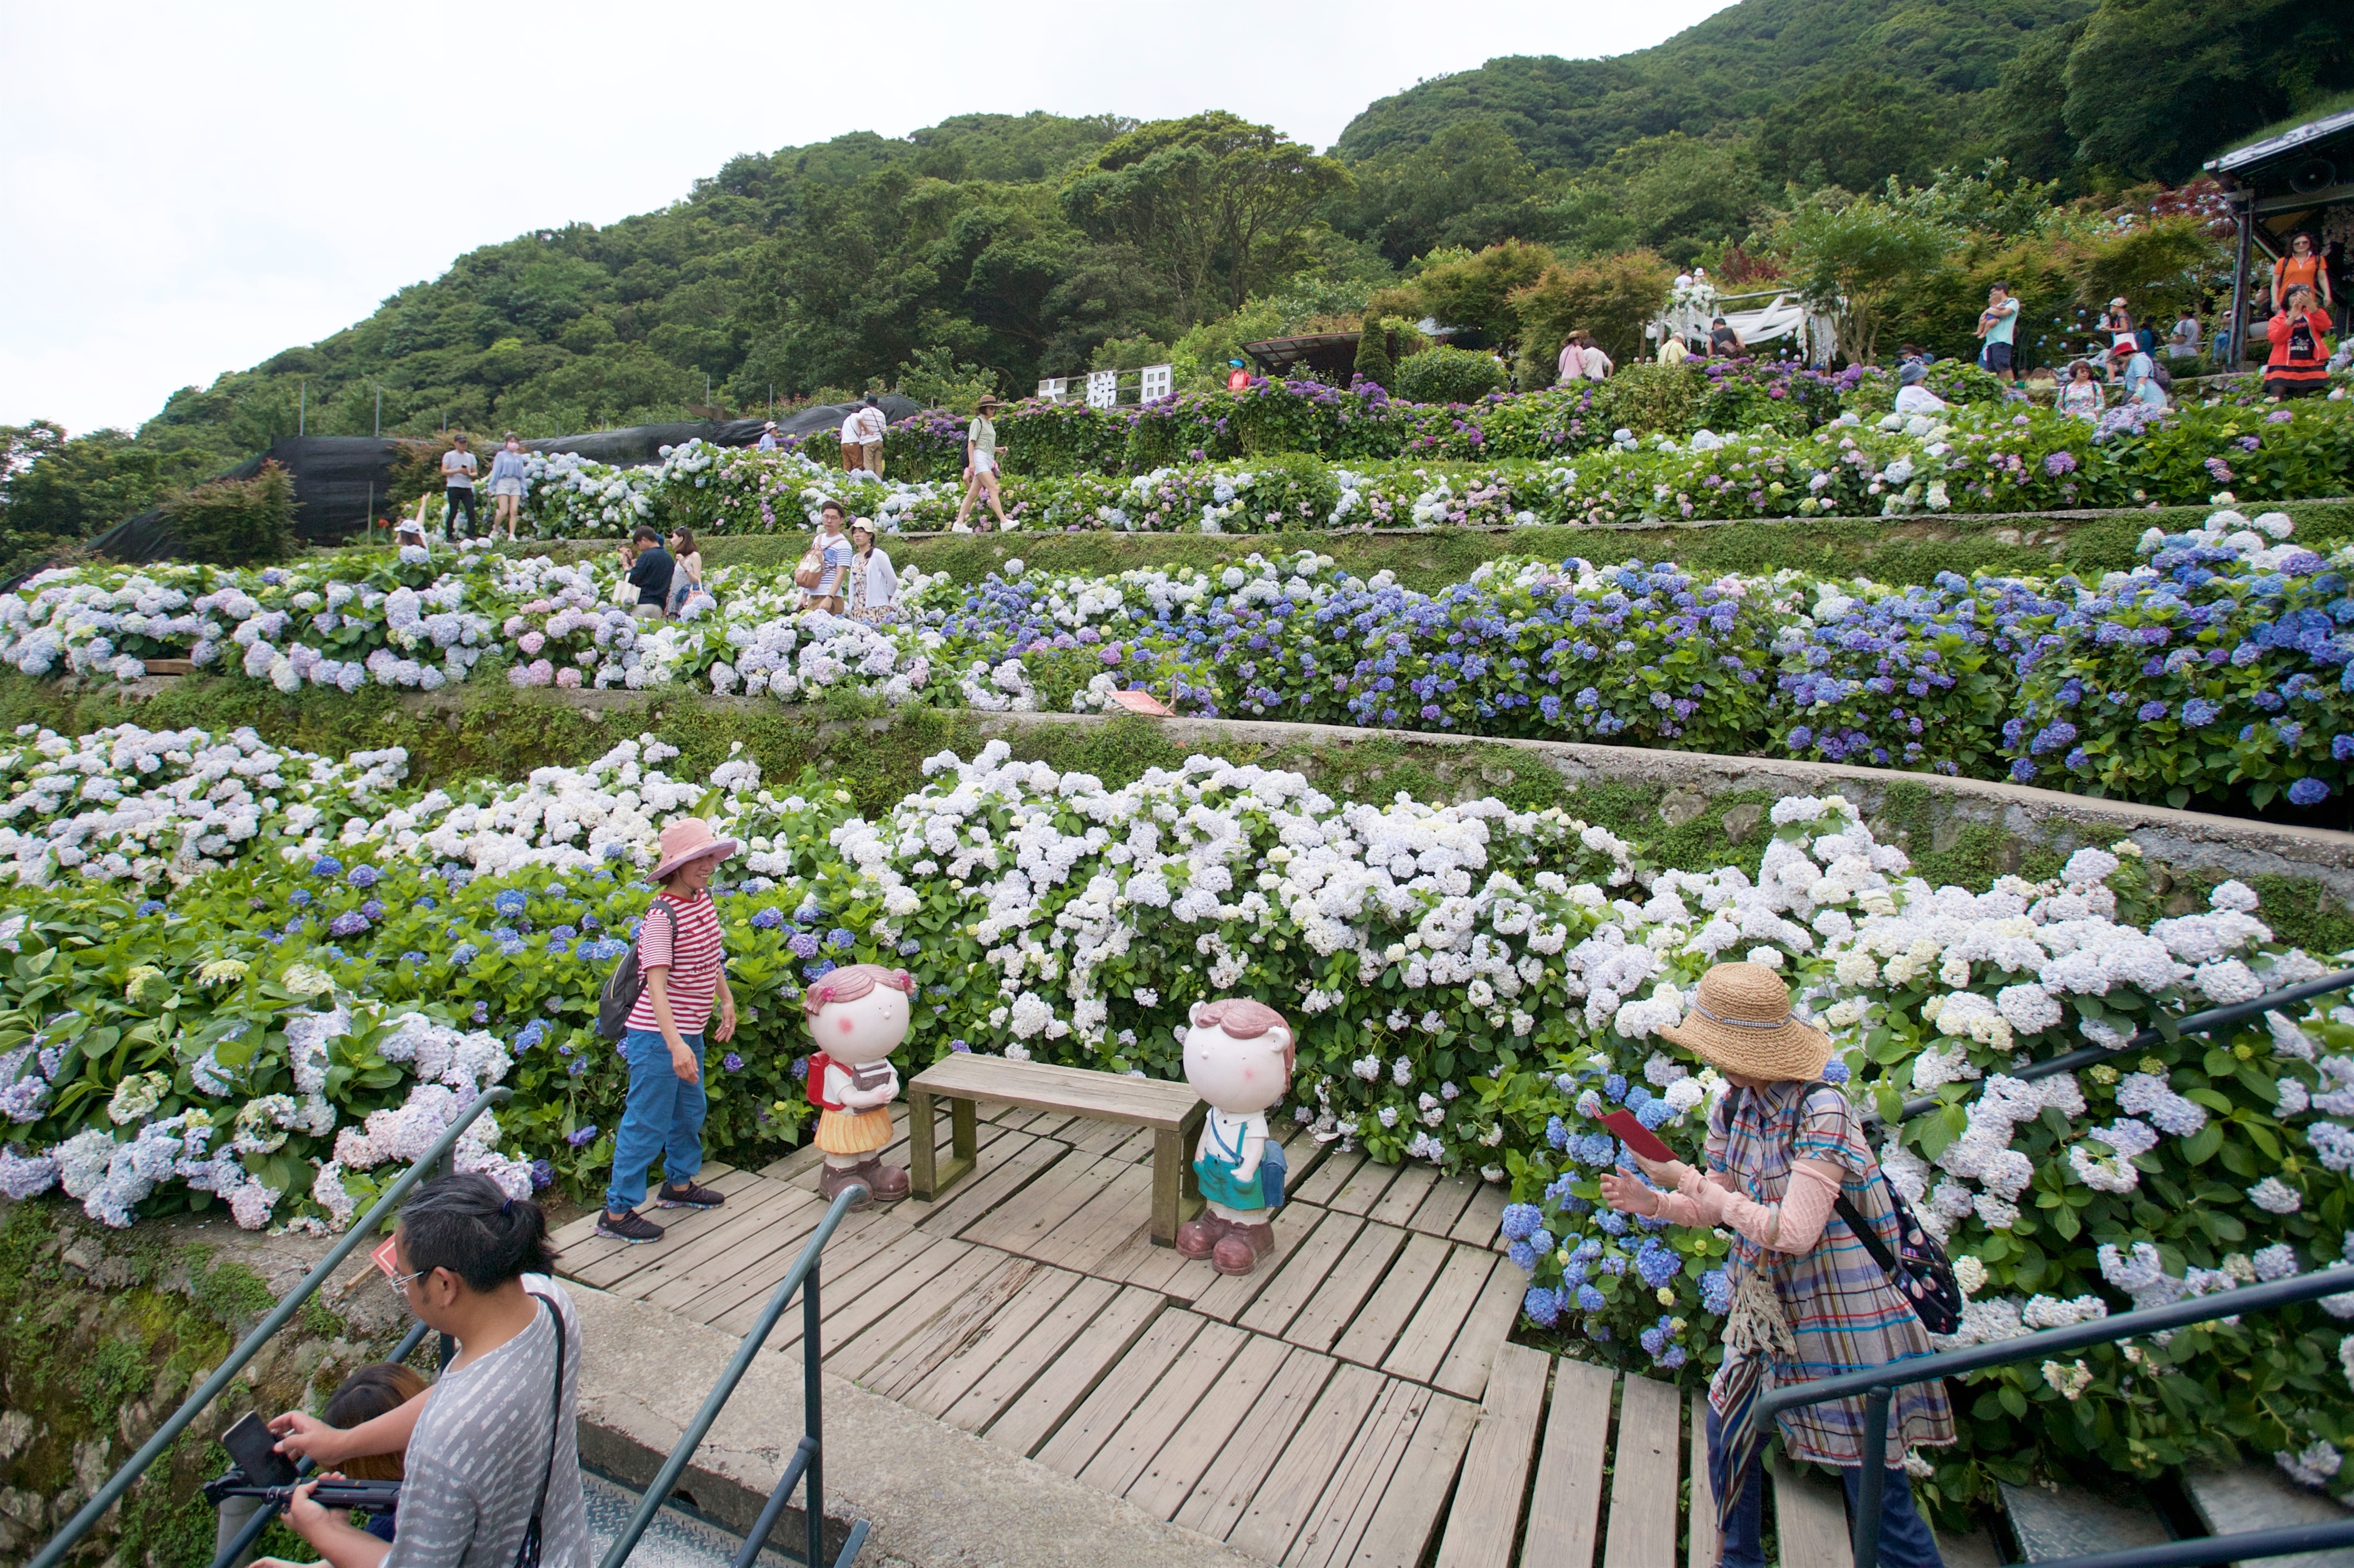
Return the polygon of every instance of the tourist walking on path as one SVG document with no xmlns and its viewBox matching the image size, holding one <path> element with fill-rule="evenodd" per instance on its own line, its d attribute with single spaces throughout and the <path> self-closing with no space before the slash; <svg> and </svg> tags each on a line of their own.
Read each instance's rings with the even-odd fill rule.
<svg viewBox="0 0 2354 1568">
<path fill-rule="evenodd" d="M 444 453 L 440 464 L 445 490 L 445 533 L 450 539 L 467 537 L 481 527 L 474 486 L 478 462 L 469 449 L 469 437 L 461 432 L 452 436 L 453 449 Z M 457 527 L 457 514 L 462 508 L 468 518 L 469 533 L 461 535 Z"/>
<path fill-rule="evenodd" d="M 2334 301 L 2327 269 L 2311 234 L 2301 231 L 2291 238 L 2288 252 L 2272 264 L 2269 290 L 2274 313 L 2283 313 L 2290 291 L 2301 286 L 2315 291 L 2321 313 L 2327 318 L 2334 310 Z"/>
<path fill-rule="evenodd" d="M 723 1194 L 694 1184 L 703 1160 L 701 1135 L 707 1106 L 704 1079 L 705 1033 L 716 1000 L 720 1016 L 715 1037 L 724 1044 L 735 1034 L 737 1011 L 725 976 L 720 925 L 707 888 L 717 863 L 737 852 L 736 840 L 715 840 L 702 819 L 686 817 L 661 832 L 661 858 L 649 879 L 663 888 L 636 933 L 636 953 L 643 987 L 628 1017 L 621 1050 L 628 1062 L 631 1081 L 614 1147 L 613 1170 L 596 1234 L 634 1244 L 659 1240 L 664 1232 L 636 1212 L 646 1194 L 650 1168 L 658 1158 L 664 1171 L 657 1200 L 662 1207 L 712 1208 L 724 1202 Z"/>
<path fill-rule="evenodd" d="M 862 467 L 880 479 L 884 472 L 883 449 L 887 423 L 876 397 L 869 395 L 855 416 L 860 443 Z"/>
<path fill-rule="evenodd" d="M 2313 291 L 2302 283 L 2286 290 L 2285 309 L 2272 316 L 2268 329 L 2269 352 L 2262 383 L 2266 393 L 2282 398 L 2312 396 L 2327 388 L 2330 318 L 2314 307 Z"/>
<path fill-rule="evenodd" d="M 844 531 L 847 511 L 840 501 L 827 500 L 821 508 L 821 530 L 811 548 L 819 556 L 820 574 L 816 582 L 808 589 L 802 607 L 803 611 L 821 610 L 838 615 L 843 613 L 848 577 L 854 564 L 854 547 Z"/>
<path fill-rule="evenodd" d="M 2068 366 L 2068 381 L 2060 390 L 2055 401 L 2061 412 L 2089 419 L 2096 419 L 2105 407 L 2105 393 L 2089 361 L 2078 358 Z"/>
<path fill-rule="evenodd" d="M 876 546 L 876 528 L 869 519 L 858 518 L 853 524 L 854 563 L 849 573 L 849 613 L 853 619 L 870 624 L 881 624 L 896 616 L 897 584 L 896 571 L 888 555 Z"/>
<path fill-rule="evenodd" d="M 1709 338 L 1709 353 L 1712 357 L 1735 357 L 1745 355 L 1748 351 L 1744 341 L 1722 314 L 1712 318 Z"/>
<path fill-rule="evenodd" d="M 323 1508 L 312 1494 L 324 1473 L 303 1481 L 286 1510 L 286 1522 L 336 1568 L 506 1568 L 521 1561 L 568 1568 L 591 1561 L 577 1444 L 577 1407 L 584 1348 L 580 1319 L 567 1290 L 547 1276 L 555 1262 L 542 1210 L 527 1197 L 511 1199 L 486 1175 L 462 1172 L 425 1182 L 403 1207 L 395 1234 L 393 1285 L 415 1317 L 458 1344 L 458 1353 L 429 1391 L 345 1431 L 303 1413 L 287 1413 L 269 1423 L 284 1455 L 313 1459 L 323 1473 L 360 1456 L 400 1455 L 402 1481 L 394 1537 L 390 1543 L 351 1524 L 348 1510 Z M 255 1568 L 292 1568 L 266 1557 Z"/>
<path fill-rule="evenodd" d="M 1000 486 L 1000 468 L 996 447 L 996 433 L 991 417 L 1000 406 L 994 396 L 983 395 L 974 418 L 970 422 L 966 440 L 966 471 L 967 488 L 956 519 L 957 525 L 963 525 L 980 496 L 985 493 L 1001 528 L 1007 525 Z"/>
<path fill-rule="evenodd" d="M 515 541 L 521 502 L 525 493 L 527 463 L 518 434 L 510 430 L 504 437 L 501 450 L 494 455 L 489 479 L 494 507 L 493 531 L 504 523 L 509 541 Z"/>
<path fill-rule="evenodd" d="M 861 430 L 861 408 L 854 407 L 843 421 L 839 433 L 843 470 L 847 472 L 862 471 L 864 467 Z"/>
<path fill-rule="evenodd" d="M 1557 359 L 1557 383 L 1564 385 L 1585 377 L 1582 334 L 1574 332 L 1564 342 Z"/>
<path fill-rule="evenodd" d="M 1978 321 L 1976 335 L 1984 341 L 1980 359 L 1981 366 L 2007 384 L 2015 381 L 2013 363 L 2015 330 L 2020 303 L 2010 296 L 2007 284 L 1998 282 L 1989 289 L 1988 302 Z"/>
<path fill-rule="evenodd" d="M 1615 370 L 1615 364 L 1589 334 L 1581 334 L 1583 344 L 1581 357 L 1583 372 L 1585 378 L 1598 382 L 1606 379 Z"/>
<path fill-rule="evenodd" d="M 673 619 L 678 618 L 692 596 L 703 590 L 703 561 L 698 546 L 690 529 L 683 525 L 673 530 L 668 544 L 673 561 L 673 573 L 668 597 L 667 613 Z"/>
<path fill-rule="evenodd" d="M 639 619 L 659 620 L 664 617 L 674 572 L 674 561 L 662 546 L 661 535 L 651 526 L 640 525 L 632 533 L 633 548 L 627 581 L 638 592 L 631 613 Z"/>
<path fill-rule="evenodd" d="M 1723 1449 L 1726 1393 L 1751 1372 L 1767 1371 L 1763 1387 L 1784 1387 L 1932 1353 L 1923 1322 L 1836 1207 L 1842 1196 L 1893 1256 L 1900 1236 L 1897 1206 L 1847 1096 L 1822 1079 L 1832 1053 L 1829 1037 L 1794 1015 L 1787 985 L 1777 972 L 1755 963 L 1720 963 L 1703 976 L 1686 1020 L 1659 1033 L 1721 1071 L 1734 1086 L 1709 1112 L 1705 1169 L 1633 1157 L 1659 1189 L 1616 1171 L 1601 1176 L 1605 1202 L 1618 1212 L 1732 1232 L 1725 1360 L 1712 1385 L 1707 1426 L 1712 1458 Z M 1954 1443 L 1956 1433 L 1942 1383 L 1933 1381 L 1894 1390 L 1883 1454 L 1862 1454 L 1863 1400 L 1857 1398 L 1791 1408 L 1777 1418 L 1787 1454 L 1840 1469 L 1852 1509 L 1865 1462 L 1885 1466 L 1882 1568 L 1940 1568 L 1936 1544 L 1914 1506 L 1903 1462 L 1910 1448 Z M 1722 1545 L 1722 1568 L 1762 1568 L 1760 1467 L 1753 1458 L 1742 1476 Z"/>
</svg>

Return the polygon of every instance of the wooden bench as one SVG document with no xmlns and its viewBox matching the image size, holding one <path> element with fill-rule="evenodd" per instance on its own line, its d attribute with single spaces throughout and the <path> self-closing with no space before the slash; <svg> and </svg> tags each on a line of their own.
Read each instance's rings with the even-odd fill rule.
<svg viewBox="0 0 2354 1568">
<path fill-rule="evenodd" d="M 1177 1227 L 1204 1205 L 1191 1154 L 1208 1107 L 1187 1085 L 979 1054 L 953 1054 L 907 1081 L 911 1191 L 917 1200 L 933 1200 L 976 1169 L 976 1104 L 984 1101 L 1149 1128 L 1154 1130 L 1150 1216 L 1150 1237 L 1157 1245 L 1174 1246 Z M 951 1151 L 944 1164 L 936 1158 L 934 1100 L 948 1100 L 951 1116 Z"/>
</svg>

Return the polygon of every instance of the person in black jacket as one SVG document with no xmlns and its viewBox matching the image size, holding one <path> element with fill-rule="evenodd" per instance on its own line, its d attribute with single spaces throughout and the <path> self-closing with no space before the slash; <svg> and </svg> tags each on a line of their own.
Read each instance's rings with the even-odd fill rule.
<svg viewBox="0 0 2354 1568">
<path fill-rule="evenodd" d="M 639 592 L 632 614 L 640 620 L 663 620 L 674 570 L 673 559 L 663 546 L 660 535 L 652 527 L 641 525 L 631 535 L 637 550 L 627 579 Z"/>
</svg>

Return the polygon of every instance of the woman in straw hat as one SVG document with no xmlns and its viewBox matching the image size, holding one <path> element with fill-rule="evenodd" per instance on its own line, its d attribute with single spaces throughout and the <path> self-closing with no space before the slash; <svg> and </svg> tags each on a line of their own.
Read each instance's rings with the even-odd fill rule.
<svg viewBox="0 0 2354 1568">
<path fill-rule="evenodd" d="M 1733 1087 L 1711 1109 L 1704 1173 L 1681 1162 L 1633 1159 L 1658 1187 L 1613 1171 L 1600 1179 L 1606 1203 L 1628 1213 L 1731 1231 L 1733 1303 L 1727 1317 L 1725 1361 L 1712 1387 L 1708 1426 L 1713 1463 L 1725 1440 L 1731 1391 L 1761 1371 L 1768 1386 L 1819 1379 L 1932 1352 L 1926 1329 L 1873 1256 L 1833 1208 L 1842 1195 L 1893 1254 L 1898 1242 L 1895 1205 L 1847 1097 L 1822 1079 L 1832 1052 L 1829 1036 L 1794 1015 L 1787 985 L 1776 971 L 1754 963 L 1721 963 L 1703 975 L 1686 1019 L 1662 1034 L 1720 1070 Z M 1912 1505 L 1903 1463 L 1908 1448 L 1953 1443 L 1956 1432 L 1942 1385 L 1931 1381 L 1895 1390 L 1889 1417 L 1882 1551 L 1882 1568 L 1933 1568 L 1941 1562 L 1932 1535 Z M 1852 1507 L 1861 1479 L 1863 1402 L 1856 1399 L 1792 1408 L 1778 1418 L 1786 1450 L 1793 1457 L 1840 1468 Z M 1737 1498 L 1725 1497 L 1723 1568 L 1762 1568 L 1760 1470 L 1753 1457 L 1743 1467 Z"/>
<path fill-rule="evenodd" d="M 716 1039 L 727 1043 L 736 1031 L 737 1011 L 725 974 L 720 927 L 708 888 L 716 866 L 737 851 L 737 841 L 716 839 L 703 819 L 688 818 L 669 824 L 660 834 L 660 860 L 649 878 L 662 888 L 637 932 L 636 951 L 643 986 L 630 1013 L 620 1049 L 629 1065 L 630 1083 L 614 1147 L 612 1175 L 596 1234 L 631 1244 L 658 1241 L 664 1231 L 637 1213 L 653 1160 L 661 1159 L 665 1177 L 657 1199 L 661 1206 L 708 1209 L 724 1203 L 724 1195 L 694 1183 L 703 1160 L 701 1135 L 707 1107 L 704 1080 L 705 1032 L 716 1001 L 720 1012 Z"/>
</svg>

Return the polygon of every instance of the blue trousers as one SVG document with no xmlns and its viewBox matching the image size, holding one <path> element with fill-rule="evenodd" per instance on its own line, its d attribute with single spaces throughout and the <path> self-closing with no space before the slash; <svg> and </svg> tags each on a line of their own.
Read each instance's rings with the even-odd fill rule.
<svg viewBox="0 0 2354 1568">
<path fill-rule="evenodd" d="M 667 1044 L 659 1031 L 632 1029 L 626 1033 L 620 1046 L 630 1067 L 630 1083 L 621 1121 L 616 1135 L 613 1171 L 606 1200 L 609 1211 L 616 1213 L 636 1208 L 646 1197 L 649 1169 L 659 1157 L 669 1186 L 684 1186 L 699 1171 L 703 1158 L 700 1136 L 708 1104 L 701 1074 L 705 1039 L 700 1032 L 681 1034 L 697 1062 L 698 1078 L 691 1084 L 677 1076 Z"/>
<path fill-rule="evenodd" d="M 1879 1560 L 1881 1568 L 1944 1568 L 1934 1536 L 1913 1505 L 1906 1471 L 1893 1467 L 1887 1471 L 1882 1500 L 1882 1520 Z M 1743 1476 L 1740 1499 L 1721 1542 L 1720 1568 L 1765 1568 L 1762 1535 L 1763 1464 L 1753 1462 Z M 1858 1504 L 1861 1470 L 1854 1466 L 1840 1468 L 1850 1520 Z M 1720 1419 L 1712 1407 L 1707 1407 L 1706 1430 L 1712 1459 L 1718 1453 L 1721 1441 Z"/>
</svg>

